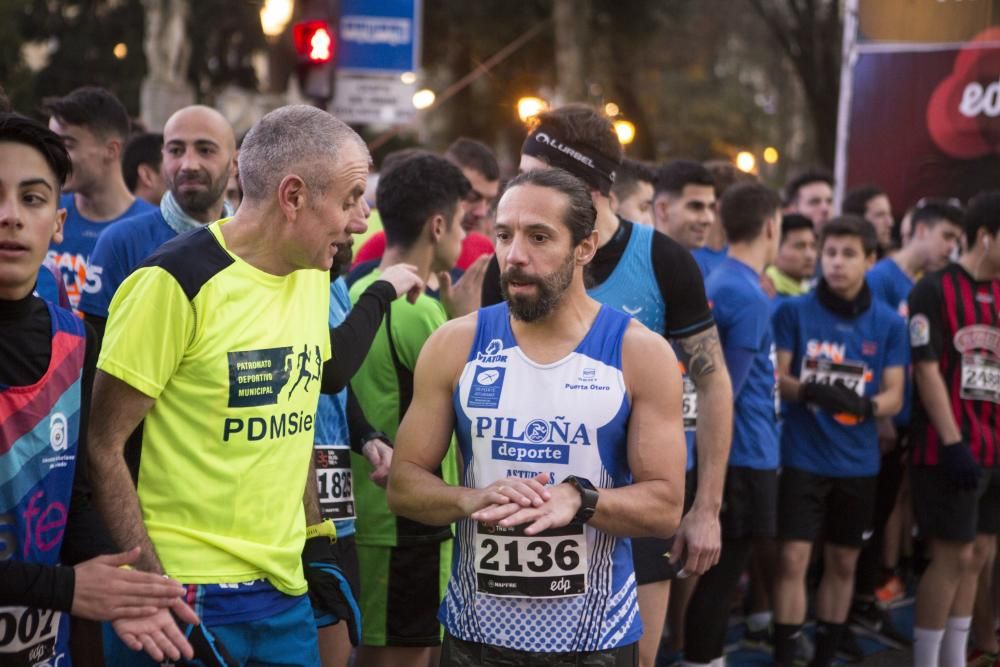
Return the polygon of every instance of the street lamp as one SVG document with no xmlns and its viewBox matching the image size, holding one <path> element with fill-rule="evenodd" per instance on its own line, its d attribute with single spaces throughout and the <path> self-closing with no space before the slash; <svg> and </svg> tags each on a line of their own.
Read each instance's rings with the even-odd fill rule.
<svg viewBox="0 0 1000 667">
<path fill-rule="evenodd" d="M 613 125 L 620 143 L 624 146 L 626 146 L 634 141 L 636 133 L 635 125 L 629 121 L 622 119 L 614 121 Z"/>
<path fill-rule="evenodd" d="M 259 13 L 263 33 L 268 37 L 273 38 L 280 36 L 284 31 L 292 17 L 294 6 L 293 0 L 265 0 L 264 4 Z"/>
<path fill-rule="evenodd" d="M 616 117 L 620 112 L 620 108 L 616 103 L 612 102 L 608 102 L 604 107 L 605 114 L 610 117 Z"/>
<path fill-rule="evenodd" d="M 779 152 L 774 146 L 770 146 L 765 148 L 763 152 L 763 159 L 766 164 L 772 165 L 776 163 L 779 159 Z"/>
<path fill-rule="evenodd" d="M 747 151 L 742 151 L 737 154 L 735 162 L 738 169 L 746 173 L 752 173 L 756 165 L 756 160 L 753 154 Z"/>
<path fill-rule="evenodd" d="M 434 103 L 436 96 L 432 90 L 426 88 L 417 91 L 412 98 L 413 105 L 417 110 L 421 110 L 429 108 Z"/>
<path fill-rule="evenodd" d="M 548 103 L 544 100 L 540 98 L 531 96 L 521 97 L 517 102 L 517 109 L 518 115 L 522 123 L 527 123 L 537 115 L 548 109 Z"/>
</svg>

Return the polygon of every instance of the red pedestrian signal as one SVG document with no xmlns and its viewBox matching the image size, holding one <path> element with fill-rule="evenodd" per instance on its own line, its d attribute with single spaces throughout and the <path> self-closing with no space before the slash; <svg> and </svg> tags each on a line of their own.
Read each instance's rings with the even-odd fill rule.
<svg viewBox="0 0 1000 667">
<path fill-rule="evenodd" d="M 334 50 L 334 39 L 332 30 L 329 23 L 323 20 L 309 20 L 295 23 L 293 27 L 293 39 L 296 52 L 300 62 L 319 64 L 329 63 L 333 60 Z"/>
</svg>

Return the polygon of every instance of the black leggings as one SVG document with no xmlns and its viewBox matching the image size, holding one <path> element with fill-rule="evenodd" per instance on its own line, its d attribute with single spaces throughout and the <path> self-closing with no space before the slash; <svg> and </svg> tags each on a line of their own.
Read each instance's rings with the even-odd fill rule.
<svg viewBox="0 0 1000 667">
<path fill-rule="evenodd" d="M 708 663 L 723 655 L 730 611 L 741 575 L 747 564 L 753 542 L 751 538 L 723 539 L 719 562 L 700 577 L 687 608 L 685 626 L 685 661 L 697 663 Z"/>
</svg>

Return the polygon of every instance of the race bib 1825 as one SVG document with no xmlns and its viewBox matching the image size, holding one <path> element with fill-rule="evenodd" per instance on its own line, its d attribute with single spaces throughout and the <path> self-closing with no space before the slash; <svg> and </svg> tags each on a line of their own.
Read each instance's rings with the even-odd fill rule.
<svg viewBox="0 0 1000 667">
<path fill-rule="evenodd" d="M 314 449 L 315 465 L 319 494 L 320 511 L 324 519 L 343 520 L 355 517 L 355 506 L 353 494 L 352 475 L 349 446 L 344 445 L 316 445 Z"/>
</svg>

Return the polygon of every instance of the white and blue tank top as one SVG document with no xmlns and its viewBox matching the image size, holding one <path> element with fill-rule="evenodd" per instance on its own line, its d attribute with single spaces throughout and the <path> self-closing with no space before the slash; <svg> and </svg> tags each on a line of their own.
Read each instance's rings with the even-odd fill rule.
<svg viewBox="0 0 1000 667">
<path fill-rule="evenodd" d="M 506 302 L 479 310 L 476 336 L 453 397 L 457 439 L 463 458 L 463 485 L 479 489 L 506 477 L 530 477 L 545 471 L 556 485 L 570 475 L 587 478 L 598 488 L 616 488 L 632 483 L 626 444 L 630 405 L 622 370 L 622 342 L 630 317 L 614 308 L 602 306 L 589 332 L 575 350 L 559 361 L 542 365 L 531 360 L 520 349 L 511 329 Z M 572 525 L 528 537 L 520 529 L 491 528 L 469 519 L 458 521 L 451 579 L 439 616 L 449 632 L 460 639 L 525 651 L 570 652 L 605 650 L 634 643 L 641 635 L 630 539 L 611 536 L 588 526 Z"/>
</svg>

